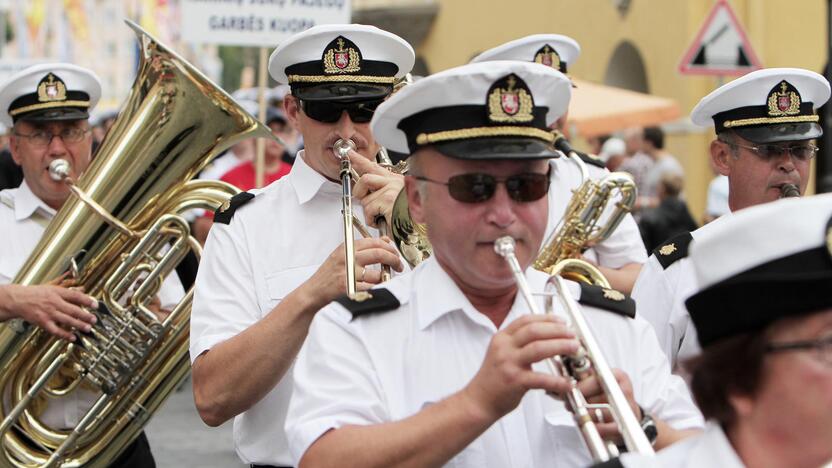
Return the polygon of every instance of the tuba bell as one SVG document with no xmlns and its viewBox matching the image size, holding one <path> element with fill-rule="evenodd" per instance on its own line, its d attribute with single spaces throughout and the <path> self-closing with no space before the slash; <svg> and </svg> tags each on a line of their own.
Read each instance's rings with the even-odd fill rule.
<svg viewBox="0 0 832 468">
<path fill-rule="evenodd" d="M 50 175 L 69 184 L 72 194 L 46 230 L 40 242 L 13 282 L 24 285 L 43 284 L 70 271 L 71 281 L 98 300 L 97 321 L 90 333 L 77 333 L 74 344 L 57 338 L 17 320 L 0 327 L 0 389 L 4 397 L 0 403 L 0 466 L 106 467 L 136 438 L 148 420 L 189 372 L 188 337 L 192 289 L 164 319 L 157 318 L 148 307 L 163 281 L 189 251 L 199 255 L 200 248 L 180 214 L 194 208 L 216 209 L 238 190 L 225 183 L 191 180 L 218 152 L 247 137 L 272 137 L 268 129 L 238 106 L 233 99 L 182 58 L 128 20 L 141 45 L 141 60 L 134 84 L 116 122 L 106 136 L 90 167 L 78 181 L 69 180 L 66 164 L 55 163 Z M 39 417 L 43 403 L 64 397 L 80 388 L 94 393 L 95 401 L 74 427 L 50 427 Z"/>
</svg>

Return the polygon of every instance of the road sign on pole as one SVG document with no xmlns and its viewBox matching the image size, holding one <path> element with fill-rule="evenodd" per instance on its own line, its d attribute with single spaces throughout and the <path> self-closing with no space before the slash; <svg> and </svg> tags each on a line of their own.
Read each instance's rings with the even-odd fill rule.
<svg viewBox="0 0 832 468">
<path fill-rule="evenodd" d="M 763 67 L 762 66 L 734 12 L 726 0 L 718 0 L 715 4 L 693 42 L 684 55 L 679 67 L 679 73 L 693 75 L 742 75 Z"/>
</svg>

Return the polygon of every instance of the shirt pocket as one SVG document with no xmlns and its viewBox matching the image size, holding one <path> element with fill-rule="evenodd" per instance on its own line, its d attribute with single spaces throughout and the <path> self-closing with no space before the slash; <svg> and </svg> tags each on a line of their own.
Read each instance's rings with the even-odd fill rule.
<svg viewBox="0 0 832 468">
<path fill-rule="evenodd" d="M 290 293 L 296 289 L 303 283 L 310 278 L 319 267 L 318 265 L 309 265 L 307 266 L 296 267 L 267 274 L 265 279 L 267 292 L 264 302 L 264 313 L 268 313 L 273 308 Z"/>
</svg>

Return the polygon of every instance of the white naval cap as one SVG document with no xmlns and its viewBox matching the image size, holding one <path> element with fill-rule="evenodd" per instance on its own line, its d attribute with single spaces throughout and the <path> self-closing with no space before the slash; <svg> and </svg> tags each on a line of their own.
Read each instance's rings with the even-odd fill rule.
<svg viewBox="0 0 832 468">
<path fill-rule="evenodd" d="M 303 100 L 354 100 L 382 98 L 390 93 L 395 81 L 403 77 L 412 69 L 415 59 L 415 54 L 411 46 L 401 37 L 373 26 L 352 24 L 344 25 L 335 24 L 315 26 L 293 36 L 277 48 L 270 57 L 269 70 L 272 77 L 279 82 L 290 85 L 292 94 Z"/>
<path fill-rule="evenodd" d="M 826 103 L 830 96 L 830 84 L 823 76 L 811 71 L 795 68 L 770 68 L 752 72 L 720 87 L 703 98 L 691 113 L 692 122 L 700 126 L 714 125 L 716 133 L 732 129 L 742 137 L 756 143 L 765 143 L 796 140 L 805 140 L 820 137 L 822 133 L 816 109 Z"/>
<path fill-rule="evenodd" d="M 0 123 L 10 127 L 18 120 L 41 121 L 88 119 L 91 112 L 101 97 L 101 87 L 100 80 L 94 72 L 82 67 L 66 63 L 47 63 L 29 67 L 15 74 L 0 86 Z"/>
<path fill-rule="evenodd" d="M 549 67 L 529 62 L 511 61 L 496 61 L 464 65 L 434 74 L 402 88 L 376 109 L 370 126 L 377 142 L 394 152 L 410 154 L 422 147 L 433 146 L 446 155 L 466 159 L 544 158 L 554 157 L 556 153 L 551 145 L 555 137 L 547 127 L 566 112 L 571 95 L 571 83 L 564 74 Z"/>
<path fill-rule="evenodd" d="M 699 291 L 687 300 L 686 304 L 697 330 L 700 343 L 704 347 L 722 338 L 763 328 L 772 322 L 784 317 L 804 314 L 832 307 L 832 226 L 832 193 L 802 198 L 790 198 L 742 210 L 719 222 L 707 235 L 697 238 L 691 245 L 690 255 L 699 287 Z"/>
<path fill-rule="evenodd" d="M 480 53 L 472 59 L 471 63 L 499 60 L 514 60 L 534 62 L 549 66 L 567 74 L 567 67 L 575 62 L 580 54 L 580 46 L 575 40 L 567 36 L 556 34 L 535 34 L 511 41 Z"/>
</svg>

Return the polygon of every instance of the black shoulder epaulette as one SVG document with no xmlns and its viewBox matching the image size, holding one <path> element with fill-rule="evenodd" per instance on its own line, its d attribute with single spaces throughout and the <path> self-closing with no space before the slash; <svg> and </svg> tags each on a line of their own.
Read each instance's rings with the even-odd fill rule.
<svg viewBox="0 0 832 468">
<path fill-rule="evenodd" d="M 598 156 L 578 151 L 575 151 L 576 153 L 584 163 L 596 166 L 602 169 L 606 167 L 605 164 Z"/>
<path fill-rule="evenodd" d="M 652 252 L 665 270 L 678 260 L 687 257 L 689 245 L 692 240 L 692 235 L 688 232 L 673 237 L 657 247 Z"/>
<path fill-rule="evenodd" d="M 579 302 L 583 304 L 603 309 L 632 318 L 634 318 L 636 313 L 636 305 L 633 299 L 621 292 L 613 289 L 608 289 L 597 286 L 584 283 L 580 283 L 581 287 L 581 294 Z"/>
<path fill-rule="evenodd" d="M 399 301 L 388 289 L 380 288 L 364 292 L 359 292 L 352 298 L 346 295 L 339 296 L 336 301 L 352 313 L 353 319 L 360 316 L 380 312 L 384 312 L 397 309 L 400 305 Z"/>
<path fill-rule="evenodd" d="M 255 195 L 247 192 L 241 192 L 223 203 L 214 213 L 214 223 L 230 224 L 231 219 L 237 209 L 247 203 L 256 196 Z"/>
</svg>

